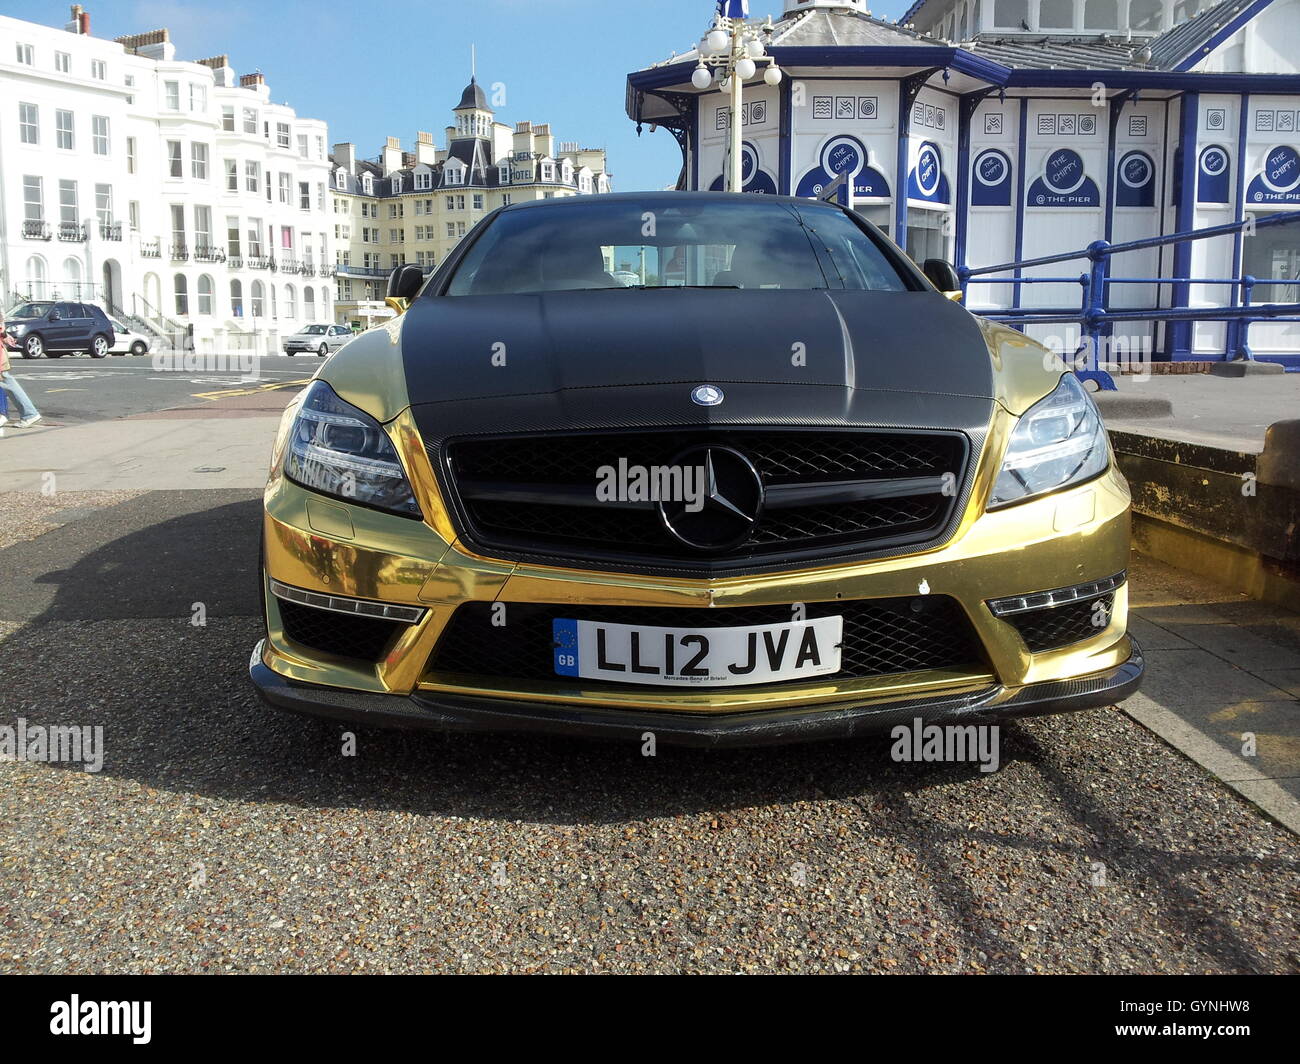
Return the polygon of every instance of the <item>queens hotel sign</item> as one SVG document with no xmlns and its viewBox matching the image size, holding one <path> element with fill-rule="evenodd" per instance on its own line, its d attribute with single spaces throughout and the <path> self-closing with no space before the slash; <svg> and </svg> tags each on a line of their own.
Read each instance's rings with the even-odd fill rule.
<svg viewBox="0 0 1300 1064">
<path fill-rule="evenodd" d="M 1041 0 L 972 4 L 963 0 L 917 0 L 897 25 L 872 17 L 862 0 L 769 0 L 771 20 L 754 0 L 750 24 L 784 75 L 775 87 L 756 77 L 744 85 L 743 160 L 746 190 L 816 198 L 843 175 L 840 191 L 914 258 L 943 257 L 970 268 L 1044 257 L 1105 240 L 1118 243 L 1243 220 L 1247 212 L 1300 209 L 1300 68 L 1289 42 L 1300 39 L 1300 4 L 1244 5 L 1216 20 L 1193 16 L 1211 0 L 1143 0 L 1162 6 L 1152 28 L 1095 24 L 1097 4 L 1074 4 L 1075 23 L 1045 32 L 1039 24 Z M 730 96 L 716 83 L 692 84 L 702 54 L 692 49 L 628 75 L 627 113 L 639 126 L 669 131 L 680 149 L 682 189 L 720 188 L 729 148 Z M 1262 241 L 1200 241 L 1151 258 L 1121 295 L 1128 306 L 1211 306 L 1237 298 L 1235 285 L 1172 284 L 1174 278 L 1270 277 L 1279 262 L 1300 262 L 1299 226 L 1269 228 L 1272 241 L 1295 239 L 1296 246 L 1266 251 Z M 1159 358 L 1222 357 L 1230 341 L 1221 322 L 1132 325 Z M 1078 306 L 1078 283 L 974 284 L 967 295 L 973 310 Z M 1256 355 L 1300 364 L 1300 326 L 1260 321 L 1249 334 Z M 1088 270 L 1087 257 L 1035 271 L 1042 277 L 1068 277 Z M 707 31 L 711 5 L 701 0 L 699 25 L 683 25 L 684 36 Z M 998 23 L 1012 7 L 1025 13 L 1012 22 Z M 1259 299 L 1276 289 L 1260 286 Z"/>
</svg>

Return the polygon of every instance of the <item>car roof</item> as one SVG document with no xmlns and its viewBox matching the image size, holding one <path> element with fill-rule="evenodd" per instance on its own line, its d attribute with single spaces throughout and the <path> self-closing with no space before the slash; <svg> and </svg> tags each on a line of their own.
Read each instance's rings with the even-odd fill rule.
<svg viewBox="0 0 1300 1064">
<path fill-rule="evenodd" d="M 741 193 L 668 191 L 647 191 L 582 195 L 561 197 L 515 203 L 501 209 L 503 213 L 527 210 L 559 209 L 600 203 L 628 202 L 653 205 L 657 203 L 670 206 L 686 203 L 704 204 L 733 202 L 752 205 L 766 203 L 798 206 L 808 208 L 818 207 L 842 210 L 837 204 L 806 198 L 763 194 Z"/>
</svg>

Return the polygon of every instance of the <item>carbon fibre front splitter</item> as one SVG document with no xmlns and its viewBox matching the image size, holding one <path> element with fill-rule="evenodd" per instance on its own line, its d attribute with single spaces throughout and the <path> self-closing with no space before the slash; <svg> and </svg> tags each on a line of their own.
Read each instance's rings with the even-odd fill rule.
<svg viewBox="0 0 1300 1064">
<path fill-rule="evenodd" d="M 364 692 L 306 684 L 286 679 L 267 667 L 254 653 L 249 677 L 266 703 L 297 713 L 362 725 L 472 732 L 540 732 L 641 743 L 647 731 L 664 743 L 717 748 L 782 744 L 867 735 L 919 718 L 925 723 L 987 723 L 1006 718 L 1083 710 L 1113 705 L 1137 691 L 1145 667 L 1139 646 L 1133 640 L 1131 658 L 1115 668 L 1082 677 L 1029 685 L 1013 690 L 997 685 L 958 696 L 856 705 L 800 707 L 726 714 L 695 714 L 621 709 L 575 704 L 559 704 L 419 693 L 410 696 Z"/>
</svg>

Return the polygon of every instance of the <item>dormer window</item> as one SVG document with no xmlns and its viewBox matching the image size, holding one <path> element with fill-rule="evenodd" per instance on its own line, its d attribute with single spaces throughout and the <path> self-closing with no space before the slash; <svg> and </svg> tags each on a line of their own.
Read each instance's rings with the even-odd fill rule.
<svg viewBox="0 0 1300 1064">
<path fill-rule="evenodd" d="M 373 179 L 371 175 L 367 173 L 362 176 L 362 187 L 365 194 L 369 195 L 373 195 L 374 190 L 373 183 Z"/>
<path fill-rule="evenodd" d="M 462 167 L 458 166 L 448 166 L 444 173 L 445 183 L 449 185 L 459 185 L 463 183 L 464 179 L 464 171 Z"/>
<path fill-rule="evenodd" d="M 554 164 L 549 162 L 542 163 L 542 181 L 547 182 L 554 182 Z"/>
<path fill-rule="evenodd" d="M 414 187 L 416 191 L 425 191 L 431 189 L 432 185 L 432 176 L 430 171 L 426 170 L 420 170 L 415 172 L 414 177 Z"/>
<path fill-rule="evenodd" d="M 341 168 L 336 171 L 335 178 L 335 184 L 337 189 L 342 190 L 346 190 L 347 184 L 347 173 L 345 169 Z"/>
<path fill-rule="evenodd" d="M 393 195 L 400 195 L 402 191 L 402 178 L 396 175 L 391 178 L 391 191 Z"/>
<path fill-rule="evenodd" d="M 510 169 L 508 165 L 501 165 L 499 168 L 499 183 L 502 185 L 506 185 L 510 184 Z"/>
</svg>

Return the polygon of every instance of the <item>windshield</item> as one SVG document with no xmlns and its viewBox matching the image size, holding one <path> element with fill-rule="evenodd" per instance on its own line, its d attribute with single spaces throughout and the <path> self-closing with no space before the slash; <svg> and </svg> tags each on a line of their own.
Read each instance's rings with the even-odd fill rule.
<svg viewBox="0 0 1300 1064">
<path fill-rule="evenodd" d="M 309 335 L 323 335 L 326 331 L 326 327 L 321 325 L 316 325 L 314 326 L 310 326 L 304 329 L 302 334 Z"/>
<path fill-rule="evenodd" d="M 53 306 L 53 302 L 43 302 L 39 303 L 28 303 L 10 312 L 9 319 L 24 319 L 41 318 L 45 316 Z"/>
<path fill-rule="evenodd" d="M 679 206 L 662 200 L 595 202 L 504 212 L 489 225 L 458 267 L 445 294 L 453 296 L 523 294 L 569 290 L 704 287 L 787 290 L 838 289 L 905 291 L 909 287 L 874 240 L 837 208 L 812 203 L 796 205 L 756 197 L 754 202 L 684 200 Z"/>
</svg>

